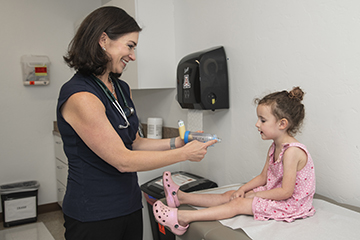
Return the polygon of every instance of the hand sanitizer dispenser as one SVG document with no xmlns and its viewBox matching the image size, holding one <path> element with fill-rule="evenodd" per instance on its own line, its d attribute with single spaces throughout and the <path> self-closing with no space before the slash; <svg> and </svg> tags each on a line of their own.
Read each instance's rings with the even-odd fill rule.
<svg viewBox="0 0 360 240">
<path fill-rule="evenodd" d="M 216 47 L 210 49 L 190 54 L 181 59 L 178 65 L 177 72 L 177 100 L 182 108 L 191 109 L 203 109 L 207 110 L 224 109 L 229 109 L 229 91 L 228 82 L 227 61 L 224 49 L 223 47 Z"/>
</svg>

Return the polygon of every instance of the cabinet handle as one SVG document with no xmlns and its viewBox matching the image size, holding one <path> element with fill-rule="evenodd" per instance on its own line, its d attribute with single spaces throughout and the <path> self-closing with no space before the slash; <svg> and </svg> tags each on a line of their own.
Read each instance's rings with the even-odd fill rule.
<svg viewBox="0 0 360 240">
<path fill-rule="evenodd" d="M 57 166 L 57 168 L 61 170 L 62 168 L 63 170 L 64 166 Z"/>
</svg>

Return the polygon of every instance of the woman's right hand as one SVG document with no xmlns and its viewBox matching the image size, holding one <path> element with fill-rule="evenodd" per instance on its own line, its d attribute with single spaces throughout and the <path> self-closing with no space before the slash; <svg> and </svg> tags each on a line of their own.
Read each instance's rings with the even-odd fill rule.
<svg viewBox="0 0 360 240">
<path fill-rule="evenodd" d="M 186 144 L 183 148 L 187 155 L 187 159 L 190 161 L 196 162 L 200 162 L 205 156 L 205 155 L 207 152 L 207 148 L 217 142 L 217 140 L 212 140 L 204 143 L 197 141 L 192 141 Z"/>
</svg>

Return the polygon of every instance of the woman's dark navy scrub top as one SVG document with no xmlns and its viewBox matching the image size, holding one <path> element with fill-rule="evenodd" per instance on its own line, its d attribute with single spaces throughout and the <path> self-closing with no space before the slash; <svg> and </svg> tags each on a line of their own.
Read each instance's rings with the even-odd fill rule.
<svg viewBox="0 0 360 240">
<path fill-rule="evenodd" d="M 90 92 L 100 99 L 106 109 L 106 115 L 113 127 L 121 138 L 127 148 L 132 150 L 132 144 L 135 139 L 138 128 L 138 119 L 136 112 L 128 118 L 130 126 L 124 129 L 119 129 L 119 125 L 126 125 L 126 122 L 91 76 L 85 75 L 78 72 L 66 83 L 62 87 L 60 91 L 57 108 L 57 123 L 64 145 L 64 150 L 68 159 L 69 169 L 66 193 L 63 202 L 63 210 L 64 214 L 79 221 L 85 222 L 103 220 L 127 215 L 136 211 L 142 208 L 141 197 L 141 192 L 138 183 L 137 172 L 126 173 L 122 173 L 97 156 L 82 140 L 68 123 L 64 119 L 60 111 L 61 106 L 65 103 L 70 96 L 78 92 Z M 134 105 L 130 97 L 130 90 L 128 85 L 124 81 L 118 80 L 128 105 L 134 108 Z M 116 87 L 116 94 L 121 107 L 125 106 L 124 102 L 118 89 Z"/>
</svg>

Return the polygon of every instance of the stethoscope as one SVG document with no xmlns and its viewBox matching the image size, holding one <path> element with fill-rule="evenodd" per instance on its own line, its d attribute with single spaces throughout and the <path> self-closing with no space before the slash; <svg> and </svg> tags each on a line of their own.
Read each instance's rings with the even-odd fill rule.
<svg viewBox="0 0 360 240">
<path fill-rule="evenodd" d="M 130 124 L 127 118 L 131 116 L 134 112 L 134 108 L 130 107 L 127 102 L 120 86 L 118 82 L 119 81 L 115 81 L 116 85 L 118 88 L 120 92 L 125 105 L 125 110 L 123 110 L 123 109 L 115 97 L 101 80 L 96 77 L 97 76 L 91 75 L 92 77 L 95 81 L 100 87 L 104 92 L 109 100 L 111 101 L 114 106 L 118 111 L 125 121 L 126 125 L 121 125 L 121 123 L 118 127 L 121 129 L 129 128 Z M 111 82 L 113 83 L 114 82 L 109 75 L 109 80 L 113 81 Z"/>
</svg>

